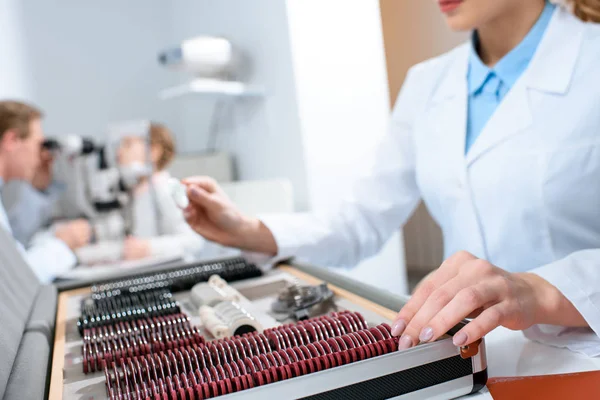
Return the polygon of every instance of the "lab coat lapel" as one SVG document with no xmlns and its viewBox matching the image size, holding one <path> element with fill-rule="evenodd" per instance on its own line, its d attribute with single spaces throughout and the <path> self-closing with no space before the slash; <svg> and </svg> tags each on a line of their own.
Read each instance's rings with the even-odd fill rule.
<svg viewBox="0 0 600 400">
<path fill-rule="evenodd" d="M 464 153 L 466 137 L 467 112 L 467 104 L 468 98 L 466 78 L 468 65 L 469 43 L 457 48 L 446 71 L 432 97 L 429 115 L 431 119 L 430 123 L 435 124 L 435 139 L 439 148 L 446 152 L 446 156 L 451 162 L 448 166 L 452 165 L 459 166 L 460 170 L 458 176 L 462 177 L 465 172 L 465 162 Z"/>
<path fill-rule="evenodd" d="M 583 25 L 572 15 L 563 9 L 557 9 L 549 26 L 529 67 L 509 92 L 498 107 L 467 154 L 467 164 L 469 165 L 486 153 L 516 134 L 524 132 L 532 125 L 533 121 L 529 98 L 531 90 L 537 90 L 546 94 L 563 94 L 567 92 L 579 53 L 583 29 Z"/>
<path fill-rule="evenodd" d="M 483 129 L 481 133 L 467 153 L 467 164 L 469 165 L 485 153 L 489 151 L 510 137 L 518 133 L 525 131 L 532 123 L 532 117 L 528 97 L 528 89 L 519 80 L 509 92 L 497 108 Z"/>
</svg>

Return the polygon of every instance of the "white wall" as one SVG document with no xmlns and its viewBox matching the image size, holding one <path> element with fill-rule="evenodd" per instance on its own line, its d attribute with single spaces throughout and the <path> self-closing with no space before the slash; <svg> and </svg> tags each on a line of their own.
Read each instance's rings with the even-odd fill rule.
<svg viewBox="0 0 600 400">
<path fill-rule="evenodd" d="M 157 64 L 157 51 L 167 44 L 171 27 L 171 7 L 168 1 L 156 0 L 114 0 L 92 1 L 66 0 L 20 0 L 23 22 L 21 37 L 27 50 L 31 76 L 31 100 L 46 112 L 45 127 L 48 134 L 74 133 L 102 135 L 111 121 L 151 117 L 174 125 L 173 107 L 162 103 L 157 96 L 158 90 L 169 84 L 173 78 Z"/>
<path fill-rule="evenodd" d="M 384 133 L 389 114 L 388 93 L 378 1 L 316 0 L 180 0 L 173 2 L 158 0 L 107 0 L 100 2 L 84 2 L 77 0 L 24 0 L 20 3 L 23 26 L 21 35 L 28 52 L 21 57 L 30 64 L 31 100 L 47 111 L 46 130 L 50 133 L 101 134 L 109 121 L 148 117 L 165 121 L 175 129 L 182 152 L 204 150 L 215 100 L 192 96 L 161 102 L 157 97 L 158 90 L 189 78 L 163 69 L 156 62 L 157 51 L 196 35 L 221 35 L 230 39 L 252 61 L 243 75 L 244 82 L 264 86 L 266 98 L 236 104 L 223 130 L 219 148 L 231 152 L 236 160 L 240 179 L 289 178 L 294 186 L 297 210 L 332 206 L 348 191 L 365 164 L 364 157 Z M 350 272 L 352 276 L 394 291 L 405 291 L 400 237 L 395 236 L 382 254 Z M 0 0 L 14 5 L 17 0 Z M 13 49 L 18 47 L 13 33 Z"/>
<path fill-rule="evenodd" d="M 205 34 L 224 36 L 232 41 L 251 61 L 250 67 L 243 77 L 246 82 L 263 86 L 267 94 L 265 100 L 251 100 L 238 103 L 232 110 L 230 121 L 222 131 L 219 148 L 231 152 L 235 157 L 239 179 L 247 180 L 273 178 L 289 178 L 294 186 L 296 208 L 303 211 L 309 207 L 300 124 L 297 109 L 295 88 L 289 41 L 285 2 L 281 0 L 180 0 L 173 3 L 173 45 L 189 37 Z M 181 109 L 182 134 L 187 152 L 203 150 L 209 133 L 210 120 L 215 104 L 214 99 L 207 99 L 200 96 L 189 96 L 171 101 Z"/>
<path fill-rule="evenodd" d="M 23 99 L 27 99 L 31 97 L 30 86 L 30 80 L 26 56 L 24 50 L 23 33 L 23 22 L 22 15 L 19 5 L 19 0 L 0 0 L 0 98 Z"/>
<path fill-rule="evenodd" d="M 369 155 L 387 130 L 390 110 L 389 97 L 379 2 L 375 1 L 319 0 L 287 0 L 294 68 L 308 180 L 310 204 L 313 208 L 334 207 L 341 198 L 353 188 L 356 176 L 362 174 L 370 159 Z M 394 292 L 403 293 L 407 290 L 401 237 L 399 232 L 389 242 L 380 254 L 349 271 L 350 276 Z"/>
</svg>

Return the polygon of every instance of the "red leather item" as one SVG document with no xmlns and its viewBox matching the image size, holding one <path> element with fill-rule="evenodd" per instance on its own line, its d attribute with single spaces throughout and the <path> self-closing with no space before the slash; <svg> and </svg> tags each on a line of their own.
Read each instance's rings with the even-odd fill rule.
<svg viewBox="0 0 600 400">
<path fill-rule="evenodd" d="M 588 372 L 537 376 L 515 377 L 498 377 L 489 379 L 487 385 L 488 389 L 495 400 L 503 400 L 508 399 L 512 400 L 537 399 L 551 400 L 578 399 L 600 399 L 600 371 L 592 371 Z"/>
</svg>

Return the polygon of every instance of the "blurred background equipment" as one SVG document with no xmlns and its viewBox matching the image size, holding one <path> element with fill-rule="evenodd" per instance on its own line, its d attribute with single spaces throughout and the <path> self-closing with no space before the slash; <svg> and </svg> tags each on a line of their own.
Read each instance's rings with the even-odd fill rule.
<svg viewBox="0 0 600 400">
<path fill-rule="evenodd" d="M 185 71 L 197 77 L 203 78 L 228 79 L 234 71 L 233 71 L 236 60 L 236 54 L 231 43 L 227 40 L 223 38 L 206 36 L 200 36 L 183 41 L 180 46 L 167 49 L 159 53 L 158 60 L 161 65 L 171 68 Z"/>
<path fill-rule="evenodd" d="M 109 129 L 107 143 L 101 143 L 74 135 L 62 136 L 45 141 L 44 147 L 52 151 L 54 156 L 54 179 L 65 187 L 65 191 L 56 203 L 53 218 L 57 220 L 83 218 L 87 218 L 92 226 L 95 242 L 122 239 L 132 231 L 132 220 L 128 208 L 131 201 L 130 191 L 137 182 L 150 176 L 153 168 L 146 164 L 135 163 L 126 167 L 120 167 L 117 162 L 116 150 L 124 136 L 141 136 L 148 142 L 149 121 L 136 121 L 112 125 Z"/>
</svg>

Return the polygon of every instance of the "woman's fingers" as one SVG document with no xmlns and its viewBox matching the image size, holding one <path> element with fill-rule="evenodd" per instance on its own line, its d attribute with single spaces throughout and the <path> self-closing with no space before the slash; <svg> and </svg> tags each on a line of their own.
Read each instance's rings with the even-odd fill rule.
<svg viewBox="0 0 600 400">
<path fill-rule="evenodd" d="M 431 294 L 410 322 L 400 340 L 400 349 L 411 347 L 419 342 L 427 342 L 439 337 L 474 310 L 484 305 L 490 299 L 491 291 L 481 295 L 473 285 L 478 281 L 477 277 L 463 274 L 458 274 Z M 436 321 L 439 326 L 431 326 L 431 321 L 439 317 L 441 313 L 442 322 Z M 443 326 L 453 324 L 444 331 L 440 332 Z"/>
<path fill-rule="evenodd" d="M 420 328 L 419 335 L 419 341 L 424 342 L 433 341 L 448 332 L 448 331 L 470 315 L 476 310 L 480 310 L 485 305 L 498 299 L 497 291 L 491 285 L 484 283 L 478 284 L 466 287 L 459 291 L 453 299 L 444 307 L 432 316 L 430 320 L 425 322 L 421 325 L 417 326 L 415 330 Z"/>
<path fill-rule="evenodd" d="M 410 322 L 421 308 L 432 293 L 442 285 L 456 276 L 461 265 L 477 258 L 466 252 L 459 252 L 447 259 L 435 272 L 431 274 L 423 281 L 407 303 L 398 314 L 392 326 L 392 335 L 396 336 L 400 336 L 404 331 Z"/>
<path fill-rule="evenodd" d="M 197 186 L 203 189 L 209 193 L 213 193 L 217 192 L 219 187 L 217 182 L 213 178 L 206 176 L 199 176 L 195 177 L 191 177 L 183 179 L 182 183 L 187 186 Z"/>
<path fill-rule="evenodd" d="M 502 324 L 506 314 L 506 307 L 501 303 L 493 306 L 485 310 L 477 317 L 467 324 L 467 325 L 454 335 L 453 342 L 456 346 L 464 346 L 474 342 Z"/>
<path fill-rule="evenodd" d="M 206 211 L 209 215 L 212 212 L 218 212 L 222 207 L 221 203 L 209 192 L 200 186 L 194 184 L 187 187 L 187 194 L 191 204 L 196 207 Z"/>
</svg>

